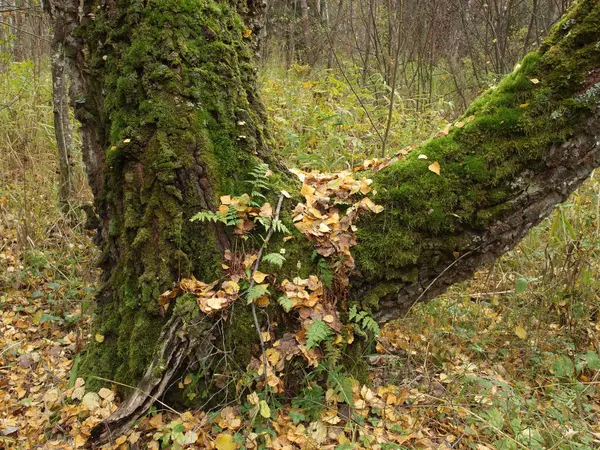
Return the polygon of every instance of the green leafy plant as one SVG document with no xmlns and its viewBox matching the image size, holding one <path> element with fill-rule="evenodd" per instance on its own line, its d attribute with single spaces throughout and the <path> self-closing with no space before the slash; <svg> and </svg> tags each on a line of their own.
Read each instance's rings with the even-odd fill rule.
<svg viewBox="0 0 600 450">
<path fill-rule="evenodd" d="M 307 327 L 307 348 L 310 349 L 319 345 L 323 342 L 331 337 L 333 333 L 329 327 L 324 321 L 320 320 L 316 320 Z"/>
<path fill-rule="evenodd" d="M 263 256 L 263 261 L 268 263 L 279 268 L 281 268 L 286 259 L 281 253 L 270 253 Z"/>
<path fill-rule="evenodd" d="M 379 326 L 370 314 L 366 311 L 358 311 L 356 306 L 354 304 L 349 311 L 349 320 L 355 324 L 362 332 L 369 332 L 376 336 L 380 334 L 381 331 Z"/>
</svg>

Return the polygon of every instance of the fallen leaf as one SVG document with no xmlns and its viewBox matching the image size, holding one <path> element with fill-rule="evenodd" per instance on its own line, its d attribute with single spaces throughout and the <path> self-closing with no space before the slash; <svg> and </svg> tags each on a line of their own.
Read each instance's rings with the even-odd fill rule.
<svg viewBox="0 0 600 450">
<path fill-rule="evenodd" d="M 515 330 L 515 334 L 521 339 L 526 339 L 527 337 L 527 331 L 521 326 L 516 326 L 514 332 Z"/>
<path fill-rule="evenodd" d="M 221 433 L 216 436 L 215 442 L 215 446 L 216 450 L 236 450 L 239 446 L 233 440 L 233 436 L 228 433 Z"/>
<path fill-rule="evenodd" d="M 100 405 L 100 398 L 98 394 L 94 392 L 89 392 L 84 395 L 84 396 L 82 400 L 82 403 L 86 406 L 89 411 L 93 411 L 97 409 Z"/>
<path fill-rule="evenodd" d="M 428 166 L 428 170 L 438 175 L 440 175 L 440 164 L 436 161 L 434 162 Z"/>
<path fill-rule="evenodd" d="M 271 416 L 271 411 L 269 406 L 266 402 L 265 400 L 260 400 L 259 406 L 260 410 L 260 415 L 265 418 L 270 418 Z"/>
<path fill-rule="evenodd" d="M 259 271 L 255 271 L 257 272 L 254 272 L 252 277 L 255 282 L 261 284 L 259 283 L 263 283 L 263 282 L 268 275 Z"/>
</svg>

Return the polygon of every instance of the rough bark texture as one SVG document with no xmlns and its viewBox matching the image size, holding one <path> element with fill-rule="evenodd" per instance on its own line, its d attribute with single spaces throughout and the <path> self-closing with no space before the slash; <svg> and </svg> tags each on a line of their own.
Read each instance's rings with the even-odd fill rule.
<svg viewBox="0 0 600 450">
<path fill-rule="evenodd" d="M 98 241 L 103 250 L 101 266 L 105 271 L 97 298 L 96 325 L 94 332 L 105 336 L 104 342 L 89 345 L 82 371 L 128 384 L 136 384 L 152 359 L 166 319 L 156 301 L 159 294 L 171 288 L 178 279 L 193 275 L 200 279 L 213 279 L 219 276 L 222 251 L 229 246 L 229 239 L 220 227 L 189 222 L 190 217 L 201 209 L 214 209 L 220 194 L 245 192 L 245 175 L 265 154 L 263 106 L 257 98 L 252 39 L 237 10 L 258 24 L 257 11 L 237 2 L 197 0 L 187 2 L 172 0 L 144 4 L 123 0 L 93 7 L 79 33 L 86 42 L 85 77 L 85 98 L 81 99 L 79 116 L 90 130 L 87 157 L 93 168 L 90 174 L 95 190 L 95 206 L 101 222 Z"/>
<path fill-rule="evenodd" d="M 57 145 L 59 166 L 59 203 L 63 212 L 68 212 L 71 207 L 70 203 L 74 196 L 73 163 L 73 131 L 70 120 L 70 113 L 68 89 L 69 62 L 65 53 L 66 46 L 65 44 L 66 36 L 65 17 L 61 10 L 56 8 L 54 4 L 49 2 L 44 5 L 54 24 L 51 46 L 52 51 L 51 60 L 51 66 L 53 97 L 53 112 L 55 136 Z"/>
<path fill-rule="evenodd" d="M 233 241 L 221 227 L 188 221 L 198 210 L 215 209 L 219 195 L 239 195 L 247 190 L 247 174 L 261 159 L 271 163 L 274 184 L 294 192 L 297 188 L 282 168 L 272 161 L 266 146 L 264 110 L 256 93 L 253 35 L 246 33 L 250 23 L 261 23 L 256 7 L 262 8 L 264 3 L 208 0 L 115 1 L 86 6 L 79 30 L 71 35 L 69 54 L 76 68 L 77 117 L 82 121 L 86 163 L 101 224 L 97 241 L 102 249 L 104 274 L 97 302 L 94 333 L 104 336 L 104 342 L 89 344 L 82 371 L 130 385 L 142 379 L 142 387 L 110 424 L 121 428 L 150 404 L 140 391 L 159 396 L 183 360 L 172 350 L 179 345 L 196 360 L 205 358 L 183 331 L 191 322 L 162 312 L 156 299 L 177 280 L 191 275 L 208 282 L 220 277 L 222 253 Z M 433 297 L 516 244 L 525 232 L 541 220 L 599 165 L 600 5 L 596 0 L 582 0 L 571 10 L 537 54 L 531 54 L 498 87 L 487 92 L 468 109 L 461 124 L 442 137 L 430 141 L 374 176 L 377 202 L 386 208 L 381 215 L 364 218 L 358 225 L 358 245 L 353 249 L 358 268 L 352 275 L 351 297 L 383 322 L 398 316 L 412 303 Z M 251 316 L 246 307 L 236 305 L 221 334 L 236 351 L 237 362 L 243 369 L 257 340 Z M 282 272 L 301 276 L 316 272 L 310 262 L 311 245 L 298 236 L 286 245 L 289 264 Z M 426 169 L 433 160 L 441 165 L 440 177 Z M 281 216 L 291 229 L 290 203 Z M 174 363 L 156 373 L 155 368 L 162 365 L 161 356 Z M 68 9 L 73 24 L 79 20 L 76 7 Z M 210 331 L 205 338 L 193 342 L 210 342 Z M 426 161 L 416 157 L 422 153 L 429 157 Z M 295 266 L 301 260 L 301 274 Z"/>
</svg>

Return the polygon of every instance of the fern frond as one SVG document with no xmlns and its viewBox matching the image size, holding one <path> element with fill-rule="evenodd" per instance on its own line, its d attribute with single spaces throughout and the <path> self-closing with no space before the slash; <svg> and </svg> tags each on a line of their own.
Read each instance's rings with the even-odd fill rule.
<svg viewBox="0 0 600 450">
<path fill-rule="evenodd" d="M 264 261 L 274 266 L 281 268 L 286 259 L 282 254 L 278 253 L 268 253 L 270 254 L 266 254 L 263 258 L 263 262 Z"/>
<path fill-rule="evenodd" d="M 307 331 L 307 345 L 306 343 L 307 349 L 310 349 L 317 346 L 324 341 L 330 338 L 332 334 L 332 331 L 329 327 L 324 321 L 320 320 L 316 320 L 308 326 Z"/>
<path fill-rule="evenodd" d="M 249 304 L 268 293 L 268 289 L 264 286 L 260 285 L 255 285 L 248 289 L 248 290 L 246 294 L 247 303 Z"/>
</svg>

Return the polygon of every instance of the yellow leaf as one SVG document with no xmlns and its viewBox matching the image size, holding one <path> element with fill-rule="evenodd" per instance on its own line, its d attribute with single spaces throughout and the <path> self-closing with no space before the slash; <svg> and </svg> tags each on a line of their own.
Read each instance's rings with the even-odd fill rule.
<svg viewBox="0 0 600 450">
<path fill-rule="evenodd" d="M 272 348 L 266 351 L 268 361 L 269 361 L 272 366 L 276 366 L 279 361 L 281 357 L 281 353 L 277 350 Z"/>
<path fill-rule="evenodd" d="M 220 199 L 222 205 L 228 205 L 232 203 L 231 198 L 231 196 L 227 195 L 223 196 L 221 196 Z"/>
<path fill-rule="evenodd" d="M 215 446 L 216 450 L 235 450 L 239 447 L 233 440 L 233 436 L 228 433 L 221 433 L 216 436 L 215 442 Z"/>
<path fill-rule="evenodd" d="M 43 310 L 39 309 L 34 315 L 32 319 L 32 322 L 35 324 L 39 324 L 43 315 Z"/>
<path fill-rule="evenodd" d="M 131 444 L 134 444 L 139 441 L 141 434 L 140 432 L 134 431 L 129 435 L 128 440 Z"/>
<path fill-rule="evenodd" d="M 243 34 L 244 39 L 245 38 L 249 38 L 251 35 L 252 34 L 252 30 L 250 29 L 246 29 Z"/>
<path fill-rule="evenodd" d="M 74 442 L 75 448 L 84 447 L 87 441 L 87 439 L 83 436 L 80 434 L 79 434 L 75 437 Z"/>
<path fill-rule="evenodd" d="M 527 332 L 524 328 L 520 326 L 516 326 L 514 332 L 515 330 L 515 334 L 521 339 L 526 339 L 527 337 Z"/>
<path fill-rule="evenodd" d="M 539 79 L 535 78 L 533 78 L 529 80 L 534 84 L 538 84 L 540 82 Z"/>
<path fill-rule="evenodd" d="M 208 299 L 207 299 L 205 303 L 208 308 L 214 310 L 218 310 L 222 309 L 223 305 L 222 304 L 222 299 L 217 297 L 213 297 Z"/>
<path fill-rule="evenodd" d="M 524 103 L 519 105 L 521 108 L 525 108 L 529 106 L 529 105 L 528 103 Z"/>
<path fill-rule="evenodd" d="M 263 273 L 259 271 L 255 271 L 253 275 L 253 279 L 255 282 L 260 284 L 261 283 L 264 281 L 268 274 Z"/>
<path fill-rule="evenodd" d="M 105 338 L 105 336 L 101 334 L 97 333 L 95 336 L 95 340 L 99 343 L 100 343 L 104 342 Z"/>
<path fill-rule="evenodd" d="M 125 143 L 130 143 L 131 141 L 132 140 L 128 138 L 123 141 Z"/>
<path fill-rule="evenodd" d="M 265 400 L 260 400 L 259 406 L 260 410 L 260 415 L 265 418 L 270 418 L 271 416 L 271 412 L 269 407 Z"/>
<path fill-rule="evenodd" d="M 300 193 L 305 197 L 306 197 L 310 196 L 314 194 L 315 190 L 314 188 L 310 186 L 305 184 L 302 188 Z"/>
<path fill-rule="evenodd" d="M 431 172 L 435 173 L 438 175 L 440 175 L 440 164 L 436 161 L 429 165 L 428 168 Z"/>
<path fill-rule="evenodd" d="M 162 427 L 163 426 L 163 422 L 162 413 L 159 413 L 150 419 L 149 422 L 152 427 L 158 429 Z"/>
<path fill-rule="evenodd" d="M 222 283 L 222 289 L 229 295 L 233 295 L 238 293 L 240 288 L 238 283 L 235 283 L 237 282 L 231 280 L 227 280 Z"/>
<path fill-rule="evenodd" d="M 254 405 L 258 405 L 259 401 L 259 398 L 256 392 L 254 392 L 252 393 L 247 395 L 247 401 Z"/>
<path fill-rule="evenodd" d="M 265 307 L 269 306 L 269 297 L 267 296 L 263 296 L 255 300 L 255 304 L 260 307 Z"/>
<path fill-rule="evenodd" d="M 257 256 L 256 254 L 252 254 L 246 256 L 243 263 L 245 269 L 249 268 L 252 263 L 257 260 Z"/>
<path fill-rule="evenodd" d="M 319 231 L 325 233 L 330 232 L 331 230 L 329 226 L 324 223 L 321 223 L 319 226 Z"/>
<path fill-rule="evenodd" d="M 465 123 L 466 122 L 460 121 L 458 122 L 454 125 L 458 128 L 460 128 L 464 127 Z"/>
</svg>

